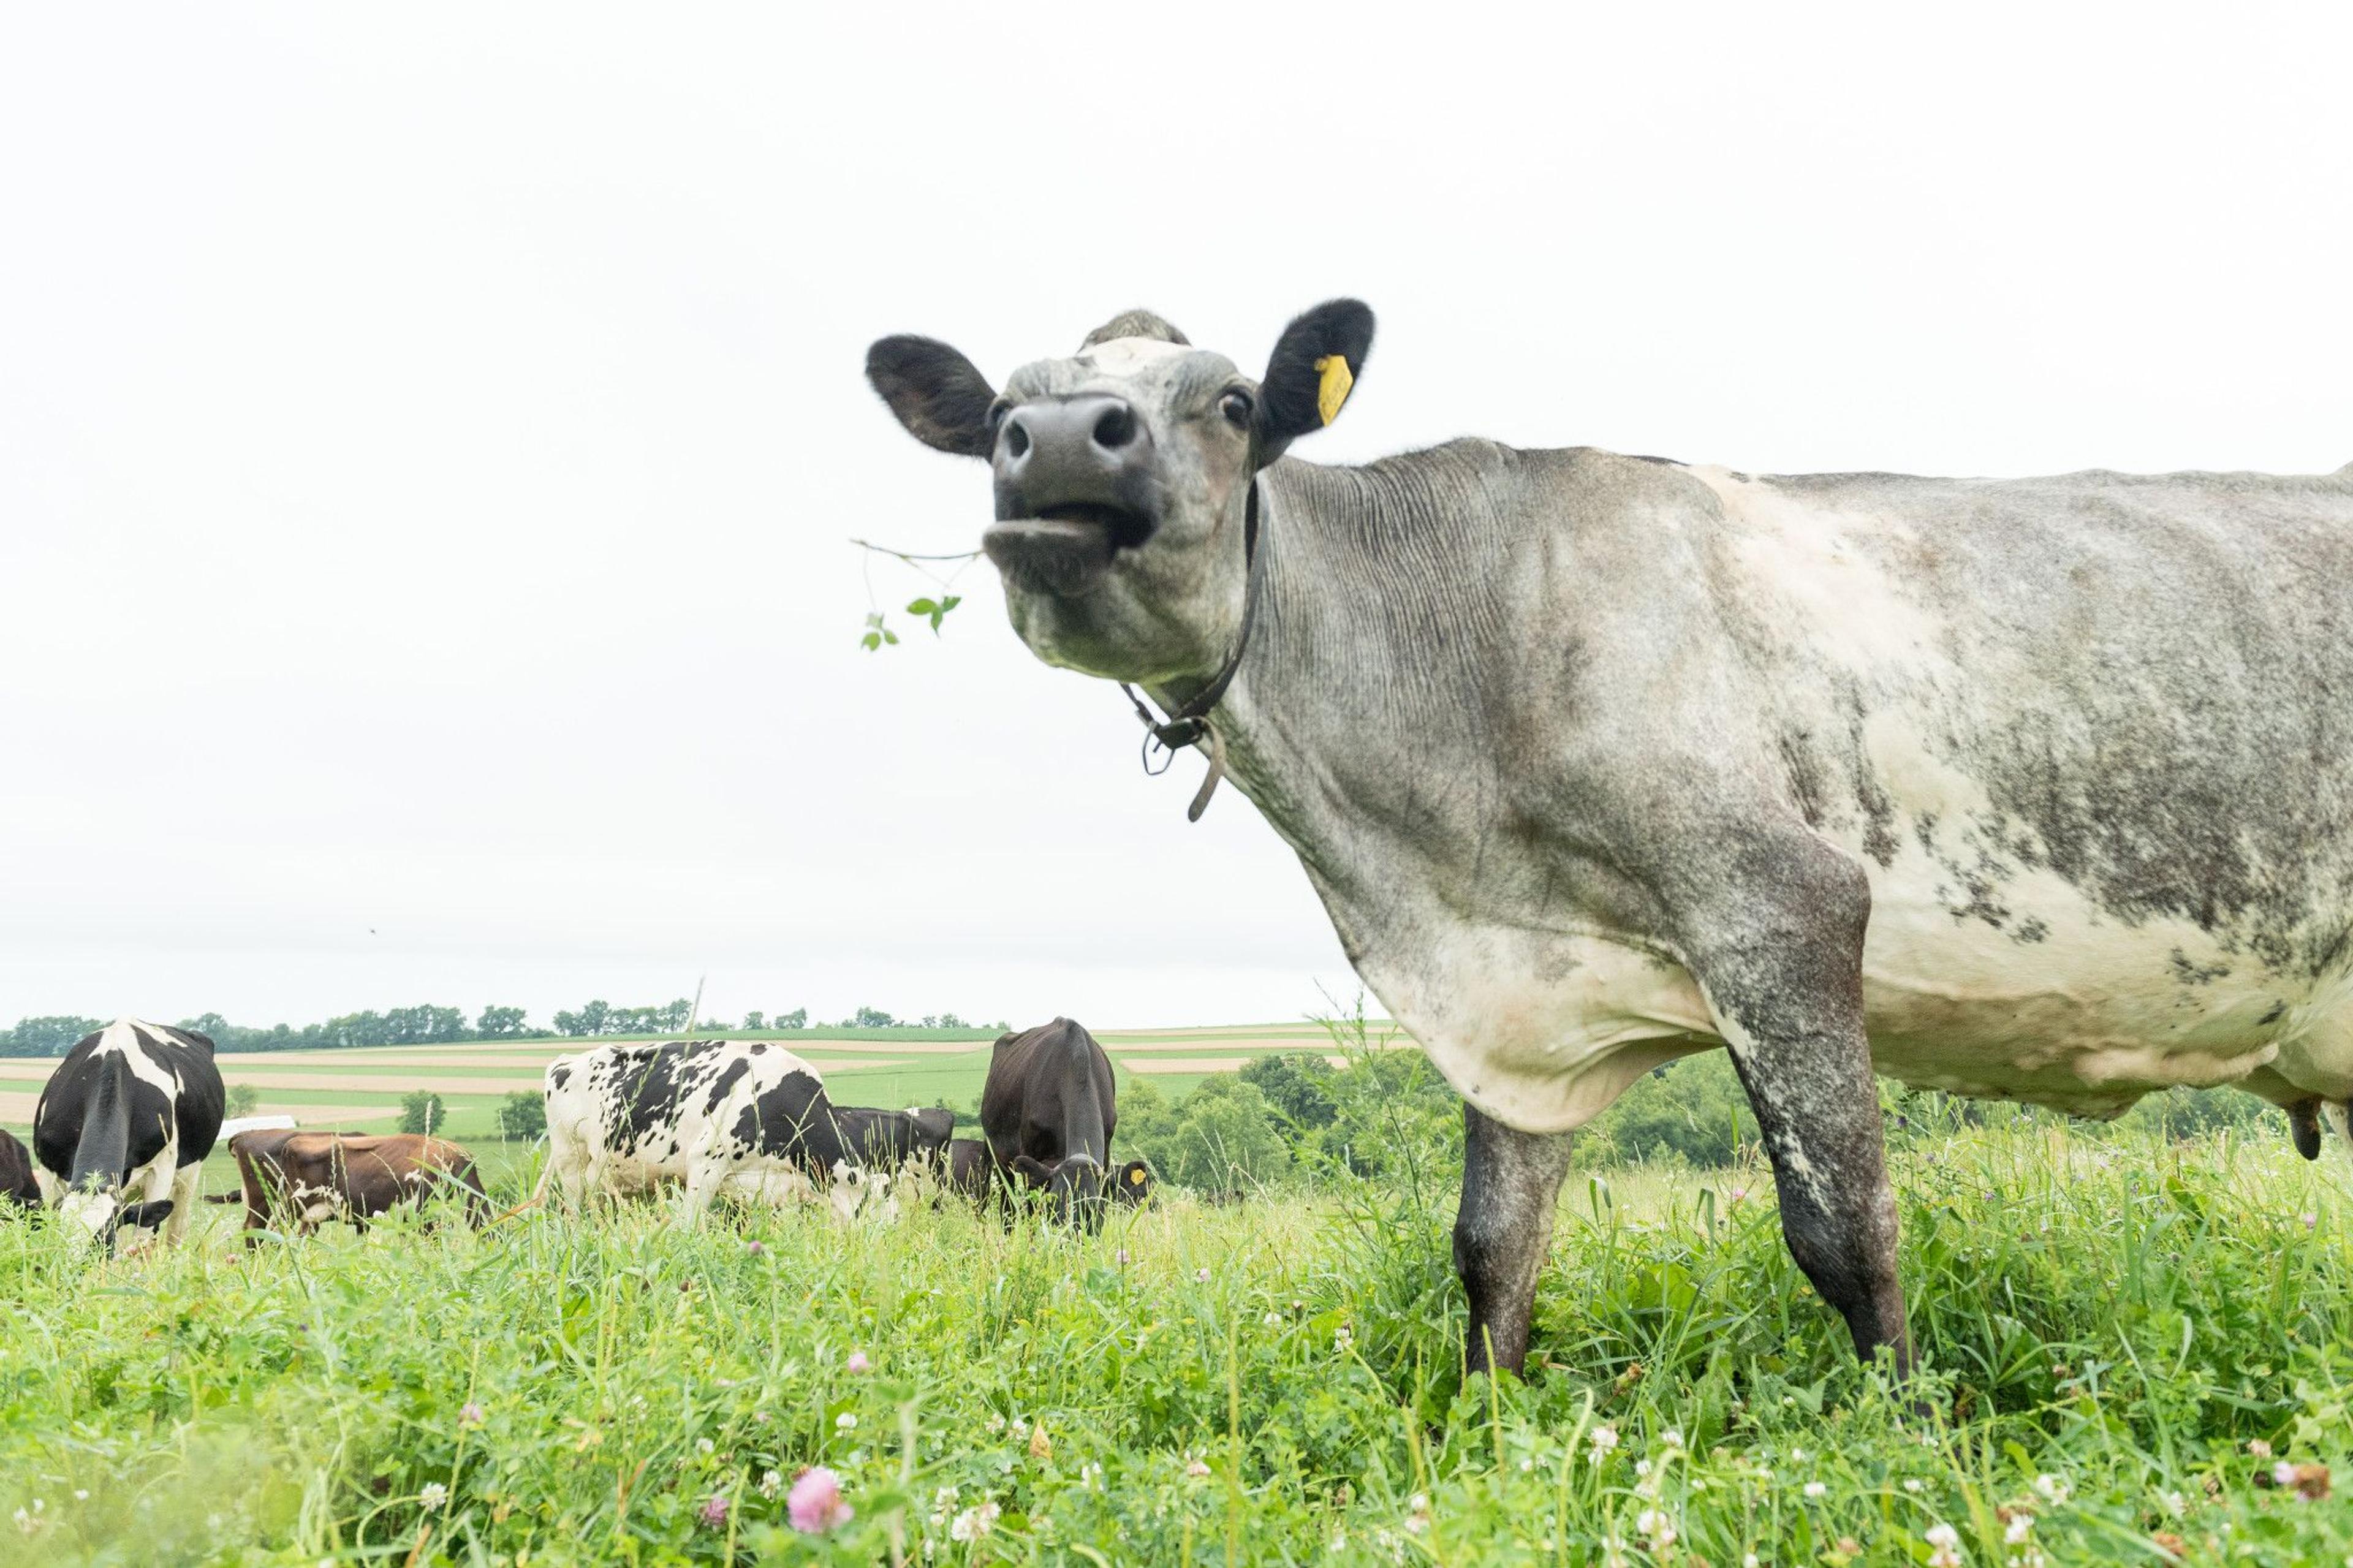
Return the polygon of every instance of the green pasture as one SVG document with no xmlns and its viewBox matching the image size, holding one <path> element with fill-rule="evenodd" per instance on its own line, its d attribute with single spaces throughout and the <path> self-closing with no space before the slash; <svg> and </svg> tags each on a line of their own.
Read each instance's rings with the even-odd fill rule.
<svg viewBox="0 0 2353 1568">
<path fill-rule="evenodd" d="M 530 1210 L 483 1233 L 399 1224 L 243 1248 L 217 1207 L 179 1249 L 98 1261 L 47 1225 L 0 1221 L 0 1272 L 13 1328 L 0 1346 L 0 1561 L 33 1563 L 1229 1563 L 1664 1565 L 1808 1564 L 2340 1563 L 2353 1549 L 2353 1510 L 2319 1493 L 2353 1474 L 2353 1194 L 2341 1156 L 2307 1165 L 2274 1136 L 2166 1141 L 2139 1127 L 2087 1131 L 2013 1116 L 1987 1126 L 1909 1124 L 1891 1142 L 1920 1376 L 1903 1386 L 1854 1363 L 1842 1329 L 1788 1259 L 1762 1168 L 1634 1164 L 1574 1173 L 1562 1197 L 1525 1378 L 1466 1379 L 1448 1230 L 1455 1169 L 1409 1124 L 1379 1179 L 1308 1173 L 1243 1203 L 1208 1205 L 1179 1191 L 1085 1237 L 906 1202 L 895 1221 L 835 1222 L 816 1210 L 728 1212 L 690 1234 L 659 1204 L 581 1215 Z M 848 1514 L 815 1534 L 794 1529 L 784 1494 L 810 1465 L 834 1471 Z M 525 1189 L 533 1163 L 518 1148 L 488 1162 L 502 1205 Z"/>
</svg>

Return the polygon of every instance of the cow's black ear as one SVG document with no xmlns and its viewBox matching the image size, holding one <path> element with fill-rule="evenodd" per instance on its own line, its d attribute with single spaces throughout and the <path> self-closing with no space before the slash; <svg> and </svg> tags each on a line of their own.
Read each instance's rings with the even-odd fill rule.
<svg viewBox="0 0 2353 1568">
<path fill-rule="evenodd" d="M 174 1207 L 174 1199 L 165 1199 L 126 1205 L 117 1211 L 114 1221 L 115 1227 L 134 1226 L 143 1228 L 154 1228 L 167 1219 Z"/>
<path fill-rule="evenodd" d="M 1019 1175 L 1033 1188 L 1043 1188 L 1050 1184 L 1055 1173 L 1054 1168 L 1027 1154 L 1018 1154 L 1009 1163 L 1008 1168 Z"/>
<path fill-rule="evenodd" d="M 865 372 L 870 382 L 908 431 L 927 445 L 947 453 L 985 458 L 991 456 L 996 433 L 987 416 L 997 395 L 987 380 L 965 357 L 948 344 L 921 336 L 897 335 L 877 340 L 868 350 Z"/>
<path fill-rule="evenodd" d="M 1338 415 L 1362 370 L 1373 338 L 1375 322 L 1372 310 L 1359 300 L 1342 299 L 1320 304 L 1292 321 L 1278 342 L 1262 381 L 1255 426 L 1261 459 L 1271 461 L 1293 439 L 1330 424 Z"/>
</svg>

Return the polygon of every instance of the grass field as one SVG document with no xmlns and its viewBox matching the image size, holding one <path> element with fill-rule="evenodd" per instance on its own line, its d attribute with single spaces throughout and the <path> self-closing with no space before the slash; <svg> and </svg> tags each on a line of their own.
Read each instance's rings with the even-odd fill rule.
<svg viewBox="0 0 2353 1568">
<path fill-rule="evenodd" d="M 1788 1262 L 1760 1170 L 1696 1175 L 1647 1166 L 1572 1175 L 1542 1293 L 1530 1376 L 1493 1390 L 1460 1372 L 1461 1309 L 1446 1247 L 1451 1170 L 1211 1208 L 1180 1195 L 1083 1239 L 913 1206 L 894 1224 L 843 1227 L 813 1213 L 762 1213 L 681 1234 L 651 1207 L 584 1219 L 534 1210 L 481 1234 L 401 1227 L 239 1249 L 219 1208 L 180 1250 L 101 1263 L 70 1254 L 49 1226 L 0 1224 L 12 1329 L 0 1351 L 0 1510 L 24 1510 L 0 1552 L 22 1563 L 2327 1563 L 2353 1552 L 2353 1521 L 2341 1502 L 2305 1500 L 2353 1449 L 2353 1261 L 2346 1173 L 2268 1142 L 2096 1138 L 2021 1121 L 1894 1147 L 1913 1324 L 1929 1372 L 1902 1392 L 1852 1363 L 1842 1330 Z M 779 1489 L 814 1463 L 834 1469 L 854 1518 L 818 1536 L 793 1531 Z M 530 1172 L 501 1163 L 509 1197 Z"/>
</svg>

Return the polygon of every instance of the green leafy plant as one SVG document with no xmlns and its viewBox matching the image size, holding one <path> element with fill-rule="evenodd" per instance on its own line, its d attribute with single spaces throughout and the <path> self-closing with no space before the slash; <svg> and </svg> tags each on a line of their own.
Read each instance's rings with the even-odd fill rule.
<svg viewBox="0 0 2353 1568">
<path fill-rule="evenodd" d="M 906 614 L 928 620 L 932 629 L 937 635 L 944 617 L 963 602 L 961 596 L 944 593 L 940 598 L 919 597 L 907 604 Z"/>
</svg>

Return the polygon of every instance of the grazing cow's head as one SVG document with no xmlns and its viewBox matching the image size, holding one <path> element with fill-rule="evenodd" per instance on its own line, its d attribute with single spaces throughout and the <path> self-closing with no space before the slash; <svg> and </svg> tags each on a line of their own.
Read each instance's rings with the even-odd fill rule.
<svg viewBox="0 0 2353 1568">
<path fill-rule="evenodd" d="M 102 1188 L 84 1186 L 67 1190 L 58 1206 L 61 1222 L 80 1227 L 94 1242 L 103 1242 L 111 1252 L 135 1252 L 153 1239 L 154 1231 L 168 1218 L 175 1205 L 171 1198 L 125 1205 L 117 1194 Z M 133 1233 L 127 1242 L 121 1234 L 126 1229 Z"/>
<path fill-rule="evenodd" d="M 1112 1178 L 1112 1194 L 1117 1201 L 1133 1205 L 1140 1205 L 1149 1198 L 1154 1188 L 1149 1170 L 1145 1162 L 1139 1159 L 1129 1161 L 1115 1171 Z"/>
<path fill-rule="evenodd" d="M 1102 1226 L 1110 1180 L 1101 1164 L 1085 1153 L 1072 1153 L 1050 1164 L 1026 1154 L 1014 1157 L 1008 1167 L 1032 1192 L 1041 1194 L 1053 1221 L 1058 1224 L 1078 1223 L 1092 1231 Z"/>
<path fill-rule="evenodd" d="M 1075 357 L 1040 360 L 1014 372 L 1000 395 L 958 351 L 931 339 L 898 335 L 875 342 L 868 354 L 868 377 L 908 431 L 934 448 L 989 460 L 995 475 L 996 521 L 982 542 L 1004 576 L 1009 615 L 1018 632 L 1044 660 L 1097 675 L 1155 683 L 1209 676 L 1222 663 L 1239 634 L 1246 583 L 1245 510 L 1252 477 L 1296 439 L 1335 418 L 1366 360 L 1373 332 L 1372 311 L 1356 300 L 1322 304 L 1292 321 L 1276 345 L 1262 380 L 1253 381 L 1222 355 L 1193 348 L 1173 326 L 1146 311 L 1127 312 L 1090 334 Z"/>
</svg>

